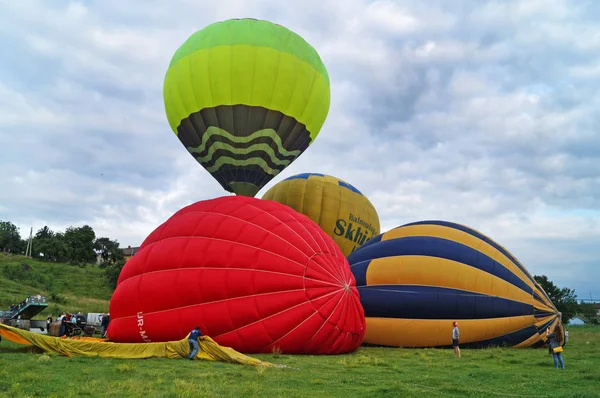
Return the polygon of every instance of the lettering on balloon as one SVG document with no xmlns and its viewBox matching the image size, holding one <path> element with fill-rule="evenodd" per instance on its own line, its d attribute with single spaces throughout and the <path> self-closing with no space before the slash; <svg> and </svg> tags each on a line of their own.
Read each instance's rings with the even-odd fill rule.
<svg viewBox="0 0 600 398">
<path fill-rule="evenodd" d="M 143 313 L 138 311 L 137 316 L 137 324 L 139 328 L 139 333 L 141 337 L 144 342 L 151 342 L 150 338 L 146 335 L 146 331 L 143 329 L 144 323 Z"/>
<path fill-rule="evenodd" d="M 354 243 L 353 251 L 375 235 L 375 230 L 371 224 L 366 222 L 359 217 L 361 216 L 355 216 L 351 212 L 346 220 L 342 218 L 337 220 L 334 229 L 334 234 Z"/>
</svg>

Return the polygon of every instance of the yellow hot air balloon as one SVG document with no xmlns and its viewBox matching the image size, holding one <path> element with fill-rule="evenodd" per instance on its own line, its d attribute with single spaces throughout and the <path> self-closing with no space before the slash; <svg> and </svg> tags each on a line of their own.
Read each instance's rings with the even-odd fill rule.
<svg viewBox="0 0 600 398">
<path fill-rule="evenodd" d="M 233 19 L 211 24 L 190 36 L 174 54 L 164 80 L 163 96 L 168 121 L 173 131 L 190 154 L 228 191 L 238 195 L 253 196 L 274 177 L 302 154 L 315 140 L 327 116 L 330 104 L 330 85 L 327 70 L 316 50 L 301 37 L 283 26 L 268 21 L 249 19 Z"/>
<path fill-rule="evenodd" d="M 379 234 L 380 226 L 378 214 L 369 199 L 351 184 L 332 176 L 316 173 L 303 173 L 288 178 L 278 183 L 265 193 L 262 199 L 267 200 L 273 200 L 286 205 L 307 216 L 317 223 L 327 234 L 331 236 L 346 256 L 368 240 Z"/>
</svg>

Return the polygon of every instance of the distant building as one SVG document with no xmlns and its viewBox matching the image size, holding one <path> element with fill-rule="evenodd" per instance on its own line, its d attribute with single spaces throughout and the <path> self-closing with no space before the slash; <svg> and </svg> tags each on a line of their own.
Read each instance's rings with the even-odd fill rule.
<svg viewBox="0 0 600 398">
<path fill-rule="evenodd" d="M 126 261 L 130 259 L 138 251 L 139 247 L 133 247 L 129 246 L 120 250 L 123 252 L 124 258 Z M 96 262 L 97 264 L 101 264 L 103 260 L 102 257 L 102 253 L 100 252 L 96 252 Z"/>
<path fill-rule="evenodd" d="M 136 254 L 137 252 L 139 248 L 140 247 L 134 247 L 128 246 L 127 248 L 123 249 L 122 249 L 124 256 L 125 260 L 128 260 Z"/>
<path fill-rule="evenodd" d="M 600 316 L 600 303 L 595 303 L 593 304 L 596 309 L 596 315 L 599 316 Z"/>
<path fill-rule="evenodd" d="M 587 323 L 587 320 L 580 316 L 577 315 L 568 320 L 568 325 L 583 325 Z"/>
</svg>

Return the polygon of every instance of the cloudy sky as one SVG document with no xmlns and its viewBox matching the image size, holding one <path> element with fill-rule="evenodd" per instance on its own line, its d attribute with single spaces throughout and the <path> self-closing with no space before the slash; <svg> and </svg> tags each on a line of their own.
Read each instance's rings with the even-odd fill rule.
<svg viewBox="0 0 600 398">
<path fill-rule="evenodd" d="M 88 223 L 99 235 L 117 239 L 122 246 L 139 245 L 152 230 L 183 205 L 227 194 L 187 152 L 169 129 L 162 100 L 162 84 L 171 55 L 189 35 L 213 21 L 241 17 L 268 19 L 298 32 L 319 51 L 331 78 L 332 102 L 327 121 L 314 145 L 259 193 L 259 197 L 278 180 L 300 172 L 323 172 L 347 180 L 366 194 L 378 210 L 384 230 L 416 220 L 439 219 L 462 223 L 482 231 L 512 251 L 533 274 L 545 274 L 559 285 L 574 288 L 581 298 L 600 297 L 600 8 L 598 1 L 525 0 L 521 1 L 424 1 L 308 0 L 301 1 L 250 0 L 194 1 L 190 0 L 146 1 L 94 0 L 79 1 L 1 1 L 0 5 L 0 218 L 18 224 L 23 235 L 47 225 L 56 230 Z"/>
</svg>

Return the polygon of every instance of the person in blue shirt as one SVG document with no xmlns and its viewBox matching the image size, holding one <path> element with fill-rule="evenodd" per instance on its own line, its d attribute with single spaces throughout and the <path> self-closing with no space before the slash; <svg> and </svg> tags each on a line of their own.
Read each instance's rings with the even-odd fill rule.
<svg viewBox="0 0 600 398">
<path fill-rule="evenodd" d="M 193 360 L 198 352 L 199 348 L 198 343 L 198 338 L 202 335 L 201 330 L 199 326 L 196 326 L 195 329 L 190 332 L 188 339 L 189 347 L 190 347 L 190 351 L 189 360 Z"/>
</svg>

